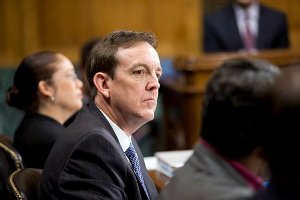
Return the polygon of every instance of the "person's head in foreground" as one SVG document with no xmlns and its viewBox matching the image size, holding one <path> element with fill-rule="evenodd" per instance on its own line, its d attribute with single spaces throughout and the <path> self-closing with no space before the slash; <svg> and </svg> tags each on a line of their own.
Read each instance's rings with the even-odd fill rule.
<svg viewBox="0 0 300 200">
<path fill-rule="evenodd" d="M 174 176 L 164 190 L 160 194 L 162 199 L 191 199 L 214 200 L 237 200 L 246 199 L 250 197 L 258 190 L 262 188 L 262 181 L 259 176 L 265 168 L 266 162 L 261 148 L 263 136 L 259 127 L 263 121 L 260 117 L 262 102 L 265 93 L 272 84 L 275 78 L 280 72 L 278 68 L 265 61 L 248 59 L 233 59 L 227 61 L 214 71 L 207 85 L 203 98 L 203 102 L 201 130 L 201 138 L 198 144 L 194 148 L 194 153 L 185 164 L 184 166 L 176 171 Z"/>
<path fill-rule="evenodd" d="M 276 79 L 275 84 L 271 87 L 270 92 L 266 95 L 264 108 L 265 112 L 265 126 L 264 131 L 266 135 L 263 147 L 269 164 L 272 176 L 271 180 L 266 192 L 261 194 L 258 199 L 300 199 L 300 170 L 299 172 L 300 165 L 297 160 L 300 153 L 299 140 L 299 132 L 300 128 L 299 124 L 300 106 L 300 64 L 298 63 L 291 66 L 284 67 L 282 70 L 282 74 Z"/>
</svg>

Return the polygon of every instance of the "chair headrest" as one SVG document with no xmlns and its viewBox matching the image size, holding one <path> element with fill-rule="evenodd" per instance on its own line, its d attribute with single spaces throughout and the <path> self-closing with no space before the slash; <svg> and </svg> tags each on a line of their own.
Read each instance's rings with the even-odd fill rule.
<svg viewBox="0 0 300 200">
<path fill-rule="evenodd" d="M 2 149 L 3 153 L 4 152 L 11 157 L 12 160 L 14 161 L 16 170 L 21 169 L 24 167 L 23 164 L 22 158 L 16 149 L 14 148 L 10 145 L 2 141 L 0 141 L 0 150 Z"/>
<path fill-rule="evenodd" d="M 16 171 L 9 176 L 8 185 L 10 196 L 12 199 L 25 200 L 33 200 L 37 199 L 38 187 L 40 179 L 42 173 L 42 169 L 30 168 L 25 168 Z"/>
</svg>

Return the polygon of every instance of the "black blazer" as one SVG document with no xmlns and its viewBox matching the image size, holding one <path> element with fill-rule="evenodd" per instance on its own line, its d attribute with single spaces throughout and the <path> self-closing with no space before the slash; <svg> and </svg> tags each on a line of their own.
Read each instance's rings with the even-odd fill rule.
<svg viewBox="0 0 300 200">
<path fill-rule="evenodd" d="M 25 167 L 30 168 L 43 168 L 47 158 L 54 144 L 57 139 L 62 133 L 64 131 L 65 127 L 55 120 L 47 116 L 36 113 L 27 112 L 17 129 L 14 136 L 14 147 L 18 150 L 22 157 Z"/>
<path fill-rule="evenodd" d="M 39 191 L 39 198 L 44 200 L 51 199 L 112 199 L 119 200 L 123 199 L 136 200 L 146 199 L 147 198 L 143 190 L 137 180 L 114 132 L 107 120 L 92 102 L 88 107 L 86 106 L 80 111 L 74 121 L 56 142 L 46 162 L 41 179 Z M 151 199 L 156 199 L 158 194 L 156 188 L 147 172 L 143 159 L 142 153 L 133 137 L 132 141 L 136 149 L 147 189 Z"/>
<path fill-rule="evenodd" d="M 204 52 L 210 52 L 235 51 L 243 49 L 243 42 L 239 32 L 236 20 L 234 11 L 233 6 L 230 5 L 214 13 L 207 15 L 204 20 L 204 28 L 203 26 L 204 35 L 203 48 Z M 260 4 L 259 13 L 258 35 L 256 39 L 256 48 L 259 50 L 266 49 L 287 48 L 289 47 L 288 30 L 286 15 L 280 12 L 266 7 Z"/>
</svg>

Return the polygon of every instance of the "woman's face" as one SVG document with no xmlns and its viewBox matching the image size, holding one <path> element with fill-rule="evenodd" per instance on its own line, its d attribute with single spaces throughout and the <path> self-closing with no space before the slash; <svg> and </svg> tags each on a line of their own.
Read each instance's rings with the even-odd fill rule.
<svg viewBox="0 0 300 200">
<path fill-rule="evenodd" d="M 59 61 L 51 66 L 56 68 L 56 72 L 52 75 L 51 82 L 51 86 L 53 89 L 53 95 L 52 100 L 54 104 L 63 110 L 74 113 L 79 110 L 82 106 L 82 100 L 83 96 L 82 91 L 83 83 L 78 79 L 74 69 L 74 67 L 70 60 L 63 55 L 59 54 Z"/>
</svg>

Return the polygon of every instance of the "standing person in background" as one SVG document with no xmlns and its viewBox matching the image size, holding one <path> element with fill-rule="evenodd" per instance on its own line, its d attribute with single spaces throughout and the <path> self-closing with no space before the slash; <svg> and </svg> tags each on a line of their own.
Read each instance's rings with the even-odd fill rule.
<svg viewBox="0 0 300 200">
<path fill-rule="evenodd" d="M 299 124 L 300 106 L 300 63 L 294 65 L 283 68 L 282 73 L 275 81 L 275 83 L 267 94 L 265 100 L 265 114 L 264 131 L 266 134 L 265 141 L 263 145 L 263 149 L 270 166 L 272 177 L 268 186 L 264 191 L 258 193 L 254 200 L 300 200 L 300 165 L 298 158 L 300 153 L 299 138 L 299 134 L 300 128 Z"/>
<path fill-rule="evenodd" d="M 279 69 L 271 64 L 257 60 L 234 59 L 226 62 L 214 72 L 208 83 L 204 94 L 202 115 L 201 140 L 194 148 L 194 152 L 182 168 L 180 168 L 176 171 L 174 176 L 160 194 L 160 199 L 165 200 L 180 200 L 185 199 L 194 200 L 198 199 L 205 200 L 240 200 L 247 199 L 253 196 L 255 192 L 263 187 L 261 178 L 257 176 L 265 169 L 266 163 L 262 153 L 261 148 L 263 141 L 263 134 L 260 129 L 259 125 L 264 121 L 260 119 L 261 113 L 260 114 L 263 95 L 272 84 L 274 79 L 279 73 Z"/>
<path fill-rule="evenodd" d="M 153 119 L 157 103 L 159 85 L 159 79 L 162 73 L 159 57 L 156 51 L 156 39 L 154 34 L 145 32 L 123 31 L 117 31 L 110 34 L 95 45 L 90 53 L 87 65 L 87 78 L 91 91 L 92 101 L 79 112 L 75 120 L 66 130 L 53 147 L 42 174 L 40 185 L 39 198 L 44 200 L 65 199 L 111 199 L 120 200 L 124 199 L 136 200 L 157 198 L 157 190 L 150 177 L 145 166 L 142 154 L 132 134 L 144 124 Z"/>
<path fill-rule="evenodd" d="M 14 136 L 14 146 L 20 153 L 24 161 L 25 167 L 43 168 L 46 160 L 53 145 L 64 129 L 63 123 L 72 115 L 82 107 L 82 82 L 77 77 L 75 73 L 74 68 L 70 60 L 63 55 L 58 53 L 44 51 L 30 55 L 23 60 L 17 69 L 14 78 L 13 84 L 7 92 L 7 104 L 26 111 L 26 114 L 17 129 Z"/>
<path fill-rule="evenodd" d="M 287 20 L 285 14 L 260 4 L 258 0 L 234 0 L 232 4 L 206 16 L 204 20 L 204 25 L 203 29 L 204 33 L 203 42 L 204 46 L 202 51 L 206 52 L 216 52 L 239 51 L 248 51 L 268 49 L 289 48 L 289 34 Z"/>
</svg>

